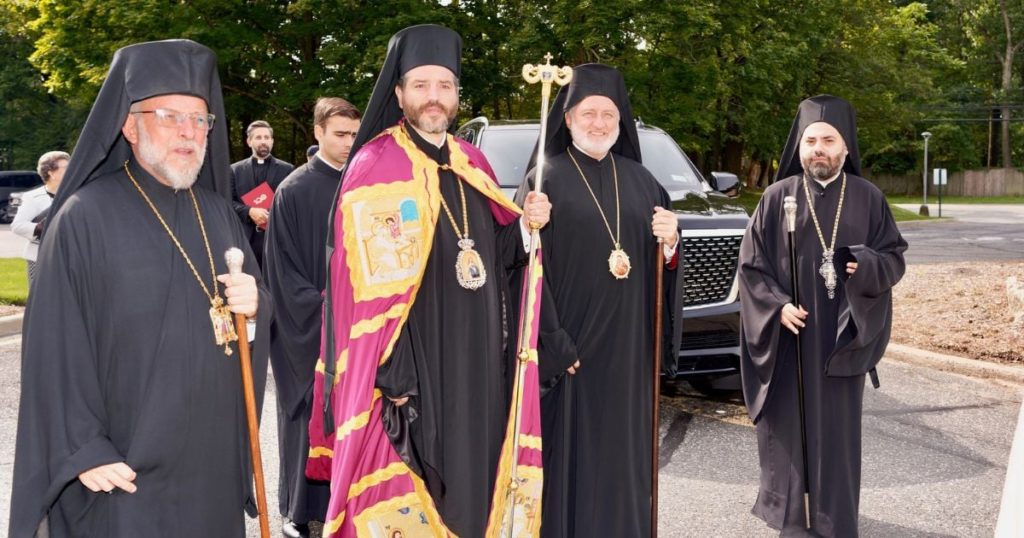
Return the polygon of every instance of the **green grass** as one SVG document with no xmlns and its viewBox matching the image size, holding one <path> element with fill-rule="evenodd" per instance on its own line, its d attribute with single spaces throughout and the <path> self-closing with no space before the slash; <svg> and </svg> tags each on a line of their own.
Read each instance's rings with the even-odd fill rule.
<svg viewBox="0 0 1024 538">
<path fill-rule="evenodd" d="M 947 196 L 943 195 L 942 200 L 943 204 L 1024 204 L 1024 196 L 1009 196 L 977 197 Z M 921 204 L 923 200 L 922 195 L 887 195 L 887 200 L 892 204 Z M 937 193 L 930 190 L 928 197 L 929 204 L 936 204 L 938 201 Z"/>
<path fill-rule="evenodd" d="M 25 305 L 28 294 L 28 281 L 26 267 L 26 261 L 21 258 L 0 258 L 0 304 Z"/>
<path fill-rule="evenodd" d="M 752 213 L 756 207 L 763 193 L 763 190 L 751 189 L 745 188 L 735 200 L 745 208 L 748 213 Z M 887 197 L 894 217 L 897 222 L 919 220 L 930 220 L 930 217 L 924 217 L 919 215 L 915 212 L 909 211 L 893 206 L 894 203 L 905 203 L 903 202 L 894 202 L 892 197 Z"/>
<path fill-rule="evenodd" d="M 928 217 L 919 215 L 917 212 L 907 210 L 894 206 L 892 201 L 889 199 L 890 209 L 893 214 L 895 221 L 900 222 L 904 221 L 927 220 L 936 220 L 938 217 Z"/>
<path fill-rule="evenodd" d="M 743 188 L 739 196 L 734 200 L 745 208 L 748 214 L 752 214 L 760 200 L 764 190 L 762 190 L 751 188 Z"/>
</svg>

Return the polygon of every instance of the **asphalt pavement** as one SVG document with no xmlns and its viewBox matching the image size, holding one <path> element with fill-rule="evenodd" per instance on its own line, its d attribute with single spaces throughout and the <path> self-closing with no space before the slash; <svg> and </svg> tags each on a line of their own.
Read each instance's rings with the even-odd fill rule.
<svg viewBox="0 0 1024 538">
<path fill-rule="evenodd" d="M 863 490 L 861 496 L 861 537 L 991 536 L 994 529 L 1014 427 L 1022 396 L 1022 387 L 972 378 L 887 360 L 881 364 L 882 389 L 865 389 Z M 755 433 L 738 398 L 710 399 L 692 392 L 679 397 L 663 397 L 661 406 L 662 442 L 660 482 L 660 535 L 666 537 L 765 537 L 778 535 L 749 513 L 757 493 L 758 475 Z M 0 436 L 0 528 L 7 528 L 19 388 L 19 336 L 0 339 L 0 428 L 8 434 Z M 278 482 L 273 384 L 269 382 L 261 434 L 269 503 L 275 507 Z M 258 537 L 257 520 L 248 520 L 248 537 Z M 272 530 L 280 529 L 275 508 L 271 508 Z"/>
<path fill-rule="evenodd" d="M 961 204 L 951 205 L 943 204 L 943 219 L 920 221 L 899 222 L 899 229 L 910 245 L 906 254 L 907 262 L 911 264 L 986 260 L 1001 261 L 1024 260 L 1024 204 Z M 903 204 L 898 206 L 916 213 L 920 205 Z M 930 215 L 938 215 L 937 205 L 930 205 Z"/>
<path fill-rule="evenodd" d="M 993 535 L 1006 469 L 1007 461 L 1024 387 L 971 378 L 885 359 L 879 367 L 882 385 L 878 390 L 866 388 L 863 427 L 863 474 L 860 511 L 861 537 L 989 537 Z M 740 399 L 710 399 L 693 393 L 680 398 L 662 398 L 662 443 L 659 502 L 660 535 L 675 537 L 767 537 L 779 535 L 749 513 L 757 494 L 759 475 L 755 433 Z"/>
</svg>

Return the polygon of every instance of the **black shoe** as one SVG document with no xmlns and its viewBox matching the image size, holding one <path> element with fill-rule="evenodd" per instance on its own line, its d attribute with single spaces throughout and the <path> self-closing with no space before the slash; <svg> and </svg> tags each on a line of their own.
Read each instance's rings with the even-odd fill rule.
<svg viewBox="0 0 1024 538">
<path fill-rule="evenodd" d="M 661 394 L 662 396 L 671 397 L 680 397 L 685 395 L 685 387 L 684 389 L 685 382 L 675 379 L 662 379 L 660 384 Z"/>
<path fill-rule="evenodd" d="M 285 520 L 285 522 L 282 526 L 282 535 L 286 538 L 310 538 L 310 533 L 308 524 L 298 524 L 289 520 Z"/>
</svg>

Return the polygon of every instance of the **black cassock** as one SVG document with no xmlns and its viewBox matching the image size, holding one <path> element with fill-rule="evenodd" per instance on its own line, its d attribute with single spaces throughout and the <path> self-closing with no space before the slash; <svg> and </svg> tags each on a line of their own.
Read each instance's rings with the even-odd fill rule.
<svg viewBox="0 0 1024 538">
<path fill-rule="evenodd" d="M 244 232 L 248 238 L 259 265 L 261 266 L 264 252 L 265 232 L 257 227 L 248 215 L 249 207 L 242 201 L 241 197 L 265 181 L 274 192 L 281 183 L 294 169 L 293 165 L 269 155 L 261 164 L 255 156 L 231 164 L 232 200 L 232 205 L 242 224 Z"/>
<path fill-rule="evenodd" d="M 823 250 L 810 215 L 800 176 L 791 176 L 766 189 L 741 246 L 740 286 L 742 310 L 741 365 L 744 393 L 750 415 L 756 425 L 762 482 L 753 513 L 786 535 L 803 535 L 803 477 L 795 359 L 795 336 L 780 324 L 780 309 L 792 300 L 787 236 L 783 206 L 784 196 L 797 197 L 796 242 L 801 304 L 810 313 L 801 338 L 803 363 L 812 508 L 813 536 L 857 536 L 861 468 L 861 421 L 865 375 L 881 359 L 891 331 L 891 289 L 905 273 L 903 253 L 907 247 L 897 228 L 883 194 L 865 179 L 849 174 L 835 248 L 849 247 L 859 269 L 847 280 L 845 264 L 837 259 L 835 269 L 840 276 L 834 299 L 828 299 L 824 278 L 819 274 Z M 826 242 L 830 242 L 842 185 L 842 175 L 824 187 L 809 180 L 810 195 Z"/>
<path fill-rule="evenodd" d="M 508 412 L 508 394 L 505 359 L 509 346 L 514 347 L 514 336 L 509 334 L 506 272 L 526 260 L 519 220 L 502 227 L 494 221 L 487 198 L 463 184 L 469 216 L 469 234 L 487 269 L 487 283 L 477 290 L 463 289 L 456 279 L 456 259 L 459 249 L 457 236 L 443 209 L 437 220 L 433 244 L 415 301 L 389 360 L 378 370 L 377 385 L 388 397 L 411 396 L 409 403 L 399 408 L 385 400 L 385 427 L 400 456 L 423 478 L 447 527 L 460 536 L 473 537 L 484 534 Z M 440 171 L 440 191 L 462 231 L 462 207 L 456 177 L 451 171 Z M 410 127 L 408 133 L 422 151 L 439 163 L 449 163 L 448 146 L 439 149 L 424 140 Z"/>
<path fill-rule="evenodd" d="M 28 304 L 23 336 L 22 385 L 9 535 L 20 538 L 31 536 L 48 510 L 51 537 L 245 536 L 243 509 L 251 505 L 249 455 L 238 351 L 227 357 L 215 341 L 209 314 L 210 304 L 193 273 L 123 170 L 96 179 L 72 194 L 52 221 L 42 245 L 40 271 Z M 163 186 L 133 162 L 132 171 L 185 249 L 208 288 L 212 285 L 209 260 L 189 193 Z M 224 251 L 233 246 L 246 254 L 244 273 L 259 275 L 246 239 L 229 203 L 217 194 L 195 186 L 218 275 L 225 273 Z M 137 473 L 134 495 L 117 489 L 111 494 L 90 492 L 76 477 L 85 470 L 123 460 Z M 261 289 L 253 368 L 257 395 L 263 395 L 270 309 L 267 293 Z"/>
<path fill-rule="evenodd" d="M 670 208 L 670 197 L 643 165 L 623 156 L 615 156 L 619 185 L 622 248 L 629 255 L 632 268 L 627 279 L 617 281 L 607 267 L 613 243 L 593 199 L 567 152 L 549 158 L 543 189 L 553 205 L 550 223 L 541 231 L 545 287 L 539 348 L 541 386 L 550 387 L 542 399 L 544 475 L 543 537 L 620 536 L 650 536 L 653 321 L 657 243 L 650 226 L 655 206 Z M 616 229 L 616 199 L 611 154 L 599 162 L 571 146 L 571 150 L 602 207 L 614 234 Z M 678 346 L 681 270 L 665 268 L 664 305 L 665 357 L 672 357 Z M 579 357 L 581 366 L 574 376 L 564 372 Z"/>
<path fill-rule="evenodd" d="M 304 475 L 309 448 L 308 425 L 311 412 L 314 369 L 320 351 L 323 293 L 326 282 L 325 247 L 332 202 L 342 174 L 315 156 L 311 161 L 292 172 L 276 190 L 267 232 L 263 271 L 274 301 L 275 315 L 271 335 L 271 361 L 277 390 L 278 442 L 280 459 L 279 506 L 281 514 L 298 523 L 324 520 L 330 495 L 329 483 L 309 480 Z"/>
</svg>

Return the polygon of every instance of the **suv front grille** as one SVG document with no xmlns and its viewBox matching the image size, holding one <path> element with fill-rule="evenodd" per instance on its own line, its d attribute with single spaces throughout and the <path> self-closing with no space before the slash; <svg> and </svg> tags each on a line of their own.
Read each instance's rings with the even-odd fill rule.
<svg viewBox="0 0 1024 538">
<path fill-rule="evenodd" d="M 730 330 L 720 330 L 718 331 L 710 331 L 689 333 L 685 332 L 681 341 L 680 351 L 686 351 L 728 347 L 734 347 L 739 345 L 739 336 L 737 332 Z"/>
<path fill-rule="evenodd" d="M 687 237 L 683 236 L 684 278 L 684 306 L 699 306 L 723 302 L 728 298 L 734 282 L 742 236 L 738 235 L 703 237 Z"/>
</svg>

